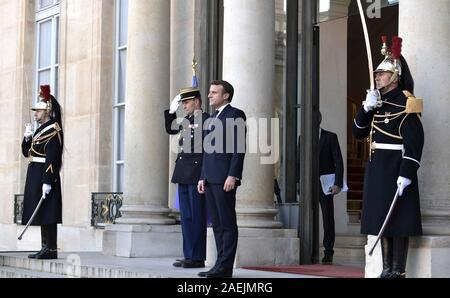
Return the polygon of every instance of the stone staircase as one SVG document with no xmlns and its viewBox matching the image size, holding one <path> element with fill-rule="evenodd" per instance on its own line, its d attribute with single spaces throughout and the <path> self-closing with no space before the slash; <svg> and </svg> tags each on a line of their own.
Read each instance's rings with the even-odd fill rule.
<svg viewBox="0 0 450 298">
<path fill-rule="evenodd" d="M 65 278 L 69 277 L 65 275 L 55 274 L 45 272 L 35 271 L 9 267 L 1 266 L 0 269 L 0 278 Z"/>
<path fill-rule="evenodd" d="M 347 210 L 349 217 L 350 223 L 359 223 L 361 218 L 362 203 L 363 191 L 364 168 L 357 166 L 348 166 L 347 170 L 348 172 L 347 178 L 348 180 L 348 184 L 349 190 L 347 194 Z"/>
<path fill-rule="evenodd" d="M 145 278 L 162 277 L 161 275 L 136 268 L 123 268 L 126 266 L 121 266 L 121 260 L 116 264 L 111 263 L 112 257 L 103 256 L 99 253 L 85 253 L 75 254 L 63 253 L 59 254 L 59 259 L 55 260 L 45 260 L 29 259 L 26 254 L 6 254 L 0 255 L 0 278 Z M 102 259 L 106 261 L 104 264 L 93 261 L 93 258 Z M 130 259 L 133 263 L 136 259 Z"/>
<path fill-rule="evenodd" d="M 63 252 L 58 254 L 59 259 L 55 260 L 44 260 L 28 259 L 26 253 L 4 253 L 0 252 L 0 278 L 172 278 L 176 279 L 183 278 L 198 278 L 198 271 L 207 271 L 210 267 L 202 269 L 198 268 L 188 269 L 172 267 L 172 263 L 176 257 L 164 258 L 136 258 L 116 257 L 104 255 L 100 252 L 85 252 L 69 253 Z M 234 270 L 233 277 L 240 278 L 292 278 L 315 277 L 295 274 L 255 270 L 251 270 L 240 268 Z"/>
</svg>

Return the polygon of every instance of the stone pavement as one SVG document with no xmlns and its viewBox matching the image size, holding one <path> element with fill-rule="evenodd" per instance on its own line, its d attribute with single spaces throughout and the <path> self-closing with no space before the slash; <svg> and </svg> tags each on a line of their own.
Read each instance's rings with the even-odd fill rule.
<svg viewBox="0 0 450 298">
<path fill-rule="evenodd" d="M 0 254 L 0 277 L 61 278 L 73 277 L 92 278 L 198 278 L 197 273 L 201 271 L 207 271 L 209 267 L 197 269 L 176 268 L 171 265 L 175 260 L 171 258 L 127 258 L 106 256 L 99 252 L 79 252 L 73 253 L 61 252 L 58 260 L 43 260 L 27 259 L 27 253 L 14 253 Z M 319 276 L 304 275 L 254 270 L 240 269 L 234 269 L 233 278 L 314 278 Z"/>
</svg>

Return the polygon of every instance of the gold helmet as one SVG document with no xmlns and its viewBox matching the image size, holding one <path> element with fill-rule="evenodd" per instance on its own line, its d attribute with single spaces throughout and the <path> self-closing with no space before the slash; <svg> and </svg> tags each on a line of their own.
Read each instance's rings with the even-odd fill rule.
<svg viewBox="0 0 450 298">
<path fill-rule="evenodd" d="M 402 46 L 402 38 L 395 36 L 392 39 L 392 45 L 391 49 L 388 48 L 387 43 L 387 36 L 382 36 L 382 41 L 383 45 L 381 50 L 381 54 L 385 57 L 383 61 L 379 64 L 374 73 L 383 72 L 389 72 L 393 74 L 388 84 L 389 85 L 402 75 L 402 66 L 400 61 Z"/>
<path fill-rule="evenodd" d="M 51 94 L 50 87 L 49 85 L 41 85 L 40 88 L 39 97 L 40 99 L 31 110 L 35 111 L 38 110 L 45 110 L 49 112 L 50 114 L 52 111 L 52 98 Z"/>
</svg>

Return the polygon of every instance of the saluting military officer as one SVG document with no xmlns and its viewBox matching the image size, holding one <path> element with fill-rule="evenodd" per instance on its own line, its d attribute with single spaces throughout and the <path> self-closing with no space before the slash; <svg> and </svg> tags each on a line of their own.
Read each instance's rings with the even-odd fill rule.
<svg viewBox="0 0 450 298">
<path fill-rule="evenodd" d="M 45 198 L 34 219 L 31 225 L 41 225 L 41 250 L 37 253 L 29 255 L 28 258 L 47 259 L 57 259 L 57 224 L 62 222 L 61 183 L 59 174 L 62 162 L 63 146 L 63 135 L 61 119 L 61 110 L 59 104 L 50 91 L 50 86 L 44 85 L 40 87 L 40 100 L 32 110 L 35 111 L 35 119 L 40 126 L 33 134 L 30 124 L 26 125 L 22 147 L 22 154 L 29 159 L 24 195 L 24 202 L 23 209 L 22 224 L 28 223 L 41 198 Z"/>
<path fill-rule="evenodd" d="M 201 268 L 205 266 L 204 262 L 206 258 L 206 206 L 204 195 L 198 193 L 197 186 L 201 171 L 203 152 L 203 122 L 209 118 L 208 114 L 202 111 L 201 106 L 202 102 L 201 97 L 200 90 L 196 88 L 184 88 L 180 93 L 172 102 L 169 110 L 164 111 L 166 131 L 170 134 L 178 134 L 179 142 L 179 150 L 171 182 L 178 184 L 179 203 L 181 218 L 181 223 L 183 239 L 183 247 L 184 259 L 175 261 L 172 266 L 187 268 Z M 176 112 L 181 102 L 186 116 L 180 124 L 176 123 Z"/>
<path fill-rule="evenodd" d="M 380 278 L 402 278 L 406 276 L 405 272 L 408 248 L 408 236 L 422 235 L 422 230 L 417 173 L 420 163 L 424 141 L 424 134 L 421 119 L 421 113 L 423 109 L 422 100 L 415 98 L 413 94 L 414 83 L 406 61 L 401 55 L 402 39 L 398 37 L 393 37 L 391 50 L 386 46 L 387 38 L 383 36 L 383 43 L 382 54 L 386 57 L 375 71 L 376 90 L 368 90 L 366 100 L 354 119 L 353 128 L 354 136 L 359 139 L 368 138 L 370 145 L 370 155 L 365 172 L 361 229 L 362 234 L 378 235 L 397 190 L 399 195 L 394 211 L 387 225 L 381 241 L 383 261 L 383 271 Z"/>
</svg>

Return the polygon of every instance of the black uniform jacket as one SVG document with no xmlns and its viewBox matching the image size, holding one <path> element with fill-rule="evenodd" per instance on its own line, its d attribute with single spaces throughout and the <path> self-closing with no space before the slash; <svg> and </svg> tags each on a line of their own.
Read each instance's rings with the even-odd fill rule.
<svg viewBox="0 0 450 298">
<path fill-rule="evenodd" d="M 362 107 L 357 114 L 353 124 L 353 133 L 356 138 L 361 139 L 368 137 L 368 141 L 371 145 L 371 155 L 365 170 L 362 217 L 361 230 L 362 234 L 377 235 L 381 228 L 397 189 L 396 179 L 401 176 L 411 179 L 412 183 L 404 191 L 402 196 L 398 199 L 391 218 L 386 228 L 384 236 L 389 237 L 403 237 L 423 234 L 422 230 L 417 172 L 419 167 L 424 143 L 424 133 L 419 113 L 406 113 L 407 96 L 399 89 L 395 89 L 382 96 L 383 103 L 381 107 L 366 113 Z M 376 146 L 391 147 L 398 147 L 394 149 L 380 148 Z"/>
<path fill-rule="evenodd" d="M 60 173 L 62 154 L 62 132 L 60 127 L 54 120 L 50 120 L 39 127 L 29 141 L 23 140 L 22 145 L 22 154 L 29 159 L 25 188 L 22 220 L 22 224 L 27 224 L 39 201 L 42 196 L 42 185 L 47 184 L 51 185 L 52 189 L 42 204 L 31 225 L 42 225 L 58 223 L 62 223 L 62 205 Z"/>
<path fill-rule="evenodd" d="M 178 134 L 179 142 L 179 151 L 171 181 L 172 183 L 191 184 L 197 185 L 200 177 L 202 163 L 203 149 L 203 124 L 209 117 L 208 113 L 196 111 L 193 116 L 186 116 L 181 124 L 181 125 L 176 124 L 176 114 L 170 114 L 168 110 L 164 111 L 165 121 L 165 127 L 167 132 L 172 135 Z"/>
</svg>

